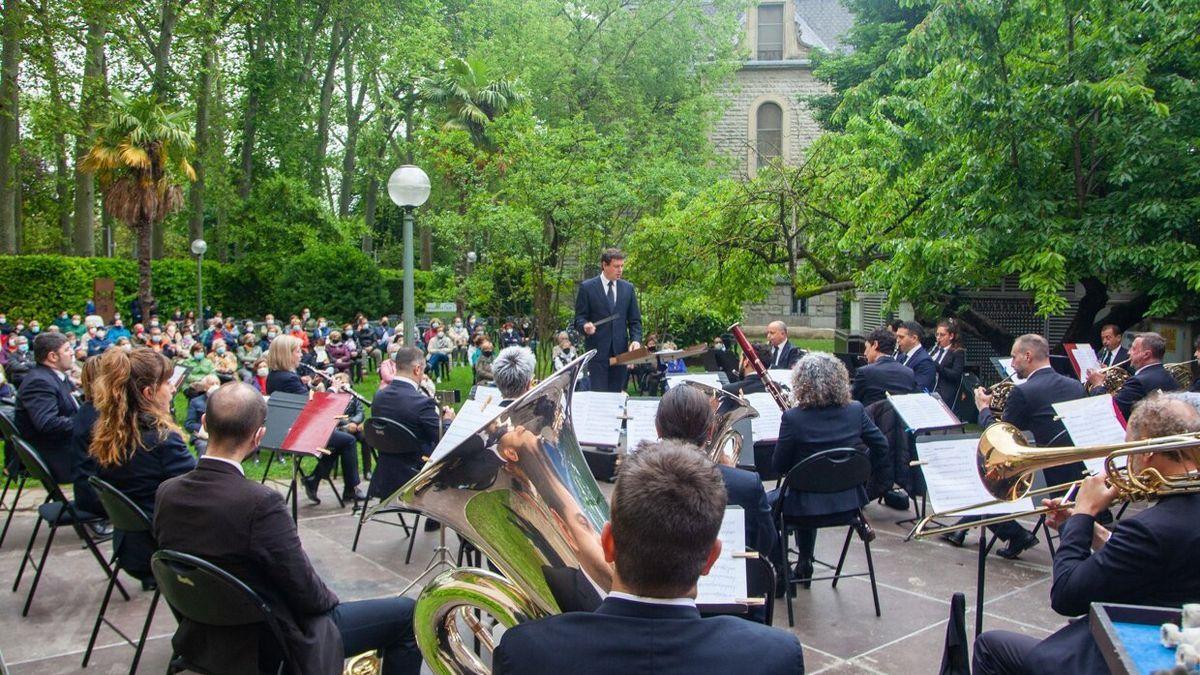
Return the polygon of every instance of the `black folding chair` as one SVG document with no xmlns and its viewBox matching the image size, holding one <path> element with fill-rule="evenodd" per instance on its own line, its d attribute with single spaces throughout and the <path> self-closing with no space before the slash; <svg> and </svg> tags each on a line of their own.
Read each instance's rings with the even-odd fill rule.
<svg viewBox="0 0 1200 675">
<path fill-rule="evenodd" d="M 423 450 L 422 443 L 408 427 L 391 419 L 373 416 L 363 424 L 364 442 L 374 455 L 375 468 L 366 499 L 361 508 L 360 517 L 351 551 L 355 551 L 366 519 L 371 499 L 385 500 L 406 482 L 397 478 L 395 468 L 386 463 L 402 461 L 403 457 L 415 457 L 419 459 Z M 375 522 L 402 527 L 410 539 L 406 555 L 405 564 L 410 562 L 421 513 L 398 505 L 379 510 L 376 516 L 396 513 L 399 524 L 372 518 Z M 404 519 L 405 512 L 415 516 L 411 529 Z"/>
<path fill-rule="evenodd" d="M 27 563 L 32 563 L 32 549 L 43 521 L 47 523 L 49 531 L 39 562 L 33 564 L 35 575 L 22 611 L 22 616 L 27 616 L 57 530 L 60 525 L 71 525 L 109 577 L 113 572 L 84 525 L 104 521 L 104 516 L 79 510 L 65 497 L 39 453 L 26 440 L 18 438 L 15 445 L 20 460 L 32 479 L 39 481 L 47 491 L 47 498 L 38 508 L 38 518 L 32 531 L 12 591 L 18 590 Z M 130 597 L 118 581 L 116 586 L 127 601 Z"/>
<path fill-rule="evenodd" d="M 92 475 L 88 480 L 95 490 L 113 528 L 124 533 L 149 533 L 152 529 L 151 521 L 142 509 L 124 494 L 108 483 Z M 107 625 L 135 649 L 134 657 L 130 667 L 130 675 L 135 674 L 143 651 L 145 641 L 155 613 L 160 593 L 155 590 L 140 636 L 136 643 L 127 636 L 116 626 L 106 618 L 106 611 L 121 568 L 120 563 L 120 551 L 114 542 L 114 552 L 109 562 L 112 572 L 82 662 L 82 667 L 87 667 L 102 623 Z"/>
<path fill-rule="evenodd" d="M 774 509 L 783 551 L 783 563 L 788 610 L 789 626 L 794 626 L 793 603 L 794 583 L 828 580 L 832 580 L 832 586 L 836 588 L 838 580 L 845 577 L 869 576 L 870 580 L 876 616 L 881 616 L 877 587 L 869 540 L 863 537 L 868 569 L 866 573 L 843 573 L 842 570 L 855 529 L 868 527 L 865 516 L 859 508 L 842 514 L 814 516 L 784 516 L 782 508 L 790 492 L 833 493 L 864 485 L 871 476 L 871 463 L 867 454 L 853 448 L 836 448 L 818 452 L 805 458 L 793 467 L 783 479 L 781 493 Z M 793 579 L 789 561 L 788 535 L 800 529 L 818 529 L 847 526 L 846 538 L 836 566 L 820 563 L 835 570 L 832 576 L 812 577 L 804 579 Z"/>
<path fill-rule="evenodd" d="M 8 511 L 3 529 L 0 533 L 0 546 L 2 546 L 10 526 L 18 502 L 28 477 L 28 473 L 23 468 L 16 453 L 16 439 L 21 437 L 7 408 L 0 411 L 0 437 L 3 437 L 5 443 L 4 462 L 3 470 L 5 475 L 4 487 L 0 493 L 0 503 L 2 505 L 11 485 L 16 482 L 16 490 L 13 502 L 6 507 Z"/>
<path fill-rule="evenodd" d="M 272 638 L 281 658 L 277 668 L 277 673 L 284 673 L 291 660 L 283 633 L 276 615 L 262 598 L 239 579 L 214 565 L 197 557 L 169 550 L 160 550 L 153 555 L 151 565 L 160 592 L 175 615 L 197 624 L 220 627 L 265 627 Z M 186 670 L 203 673 L 210 672 L 197 663 L 192 655 L 173 653 L 167 671 L 168 675 Z M 234 664 L 223 664 L 232 670 Z"/>
</svg>

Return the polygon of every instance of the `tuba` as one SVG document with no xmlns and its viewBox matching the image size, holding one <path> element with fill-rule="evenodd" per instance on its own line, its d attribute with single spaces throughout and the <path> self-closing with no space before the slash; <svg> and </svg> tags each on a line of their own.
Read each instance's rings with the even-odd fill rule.
<svg viewBox="0 0 1200 675">
<path fill-rule="evenodd" d="M 683 381 L 682 386 L 691 386 L 710 398 L 714 413 L 713 424 L 708 441 L 701 449 L 713 463 L 726 463 L 737 466 L 743 449 L 744 438 L 734 427 L 739 420 L 758 417 L 759 413 L 743 398 L 719 388 L 693 381 Z"/>
<path fill-rule="evenodd" d="M 610 516 L 607 503 L 587 465 L 572 426 L 570 404 L 576 378 L 595 353 L 594 349 L 566 366 L 516 400 L 454 448 L 436 453 L 419 473 L 367 516 L 395 501 L 438 520 L 478 548 L 502 574 L 479 569 L 457 568 L 439 574 L 419 593 L 414 614 L 415 637 L 426 662 L 438 673 L 489 673 L 489 669 L 468 644 L 470 633 L 489 649 L 493 646 L 491 631 L 477 618 L 480 609 L 506 627 L 559 612 L 594 609 L 611 588 L 611 572 L 600 545 L 600 532 Z"/>
</svg>

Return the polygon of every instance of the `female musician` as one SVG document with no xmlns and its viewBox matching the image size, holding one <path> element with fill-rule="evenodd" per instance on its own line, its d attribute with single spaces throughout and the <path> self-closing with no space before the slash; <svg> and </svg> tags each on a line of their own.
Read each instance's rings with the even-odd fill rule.
<svg viewBox="0 0 1200 675">
<path fill-rule="evenodd" d="M 149 516 L 153 516 L 156 492 L 160 484 L 168 479 L 188 472 L 195 467 L 196 460 L 188 450 L 181 431 L 170 414 L 170 403 L 176 391 L 170 380 L 173 370 L 172 361 L 151 349 L 140 348 L 127 352 L 116 349 L 107 350 L 100 358 L 99 376 L 91 386 L 91 393 L 98 415 L 88 453 L 98 466 L 98 476 L 126 495 Z M 114 534 L 114 546 L 123 569 L 142 580 L 144 588 L 152 586 L 149 558 L 156 548 L 151 533 L 123 533 L 119 531 Z"/>
<path fill-rule="evenodd" d="M 936 344 L 929 354 L 936 366 L 937 374 L 936 391 L 949 408 L 953 408 L 957 401 L 965 365 L 965 352 L 962 347 L 957 320 L 951 318 L 945 318 L 938 322 L 935 336 Z"/>
<path fill-rule="evenodd" d="M 97 358 L 77 360 L 81 364 L 80 387 L 83 399 L 74 418 L 71 442 L 72 470 L 74 493 L 76 504 L 80 509 L 95 514 L 103 514 L 103 507 L 90 483 L 87 482 L 87 477 L 98 474 L 95 461 L 88 455 L 98 414 L 95 407 L 92 388 L 99 376 L 101 358 Z"/>
<path fill-rule="evenodd" d="M 783 476 L 804 458 L 823 450 L 852 447 L 861 449 L 865 445 L 873 456 L 888 453 L 888 442 L 860 403 L 851 399 L 848 372 L 840 361 L 828 353 L 810 353 L 801 358 L 794 367 L 792 389 L 797 406 L 783 413 L 779 436 L 772 459 L 772 469 Z M 782 508 L 784 515 L 793 517 L 838 516 L 857 510 L 868 502 L 865 486 L 860 486 L 833 493 L 806 493 L 790 492 Z M 798 559 L 794 579 L 809 579 L 812 575 L 812 557 L 816 536 L 815 529 L 801 529 L 796 532 Z M 779 500 L 779 490 L 769 495 L 773 504 Z"/>
<path fill-rule="evenodd" d="M 331 454 L 321 457 L 313 473 L 302 480 L 306 495 L 312 503 L 321 503 L 317 492 L 320 481 L 328 477 L 337 459 L 341 457 L 344 482 L 344 499 L 365 499 L 367 491 L 360 485 L 355 437 L 335 429 L 331 434 L 328 444 Z M 300 362 L 302 349 L 300 340 L 290 335 L 281 335 L 272 342 L 268 351 L 267 360 L 269 371 L 266 381 L 266 395 L 278 392 L 307 395 L 309 391 L 307 384 L 295 371 Z"/>
</svg>

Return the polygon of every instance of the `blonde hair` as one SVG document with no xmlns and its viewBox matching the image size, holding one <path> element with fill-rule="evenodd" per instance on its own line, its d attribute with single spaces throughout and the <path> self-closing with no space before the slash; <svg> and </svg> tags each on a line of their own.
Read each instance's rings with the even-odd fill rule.
<svg viewBox="0 0 1200 675">
<path fill-rule="evenodd" d="M 158 352 L 148 348 L 138 348 L 129 352 L 117 349 L 107 349 L 99 359 L 99 375 L 92 385 L 93 402 L 99 413 L 93 438 L 89 447 L 89 454 L 103 467 L 119 465 L 128 460 L 135 452 L 147 448 L 141 432 L 146 425 L 157 430 L 159 440 L 164 440 L 172 432 L 182 434 L 167 409 L 160 406 L 154 398 L 146 396 L 144 388 L 155 390 L 170 379 L 174 369 L 171 361 Z"/>
<path fill-rule="evenodd" d="M 271 341 L 267 356 L 267 365 L 270 370 L 290 371 L 295 369 L 300 361 L 293 357 L 293 351 L 302 344 L 299 338 L 287 334 L 278 336 Z"/>
<path fill-rule="evenodd" d="M 89 401 L 93 401 L 93 395 L 92 388 L 100 373 L 100 357 L 96 357 L 87 359 L 82 362 L 80 377 L 80 388 L 85 399 Z"/>
</svg>

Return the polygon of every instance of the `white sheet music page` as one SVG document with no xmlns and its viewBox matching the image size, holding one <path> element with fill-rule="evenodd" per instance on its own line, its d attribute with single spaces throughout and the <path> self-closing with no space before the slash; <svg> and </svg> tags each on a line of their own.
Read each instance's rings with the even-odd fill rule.
<svg viewBox="0 0 1200 675">
<path fill-rule="evenodd" d="M 782 416 L 782 412 L 770 394 L 765 392 L 744 395 L 745 400 L 758 412 L 758 417 L 751 419 L 752 434 L 754 443 L 762 441 L 773 442 L 778 440 Z"/>
<path fill-rule="evenodd" d="M 493 403 L 498 402 L 503 398 L 498 388 L 491 386 L 483 385 L 479 385 L 474 388 L 474 395 L 470 397 L 473 399 L 484 400 L 488 398 L 489 396 L 493 398 Z"/>
<path fill-rule="evenodd" d="M 721 388 L 722 384 L 719 377 L 719 373 L 713 372 L 705 372 L 701 373 L 689 373 L 671 374 L 666 377 L 666 387 L 669 389 L 679 383 L 685 381 L 691 381 L 712 386 L 716 388 Z"/>
<path fill-rule="evenodd" d="M 430 461 L 439 459 L 481 428 L 501 411 L 499 393 L 497 389 L 494 397 L 485 393 L 482 397 L 464 401 L 451 424 L 431 454 Z"/>
<path fill-rule="evenodd" d="M 626 451 L 631 453 L 635 451 L 641 441 L 656 442 L 659 438 L 655 423 L 655 419 L 659 404 L 659 400 L 638 400 L 632 399 L 627 401 L 625 409 L 627 417 L 626 424 Z"/>
<path fill-rule="evenodd" d="M 581 445 L 616 448 L 619 444 L 627 396 L 626 392 L 602 392 L 588 391 L 574 393 L 572 397 L 572 419 L 577 437 Z"/>
<path fill-rule="evenodd" d="M 746 566 L 745 559 L 733 556 L 746 551 L 744 514 L 741 507 L 731 506 L 726 508 L 718 536 L 722 543 L 721 555 L 707 574 L 700 577 L 697 586 L 697 604 L 736 604 L 748 597 Z"/>
<path fill-rule="evenodd" d="M 769 369 L 768 372 L 769 377 L 781 388 L 790 391 L 792 384 L 792 371 L 789 369 Z"/>
<path fill-rule="evenodd" d="M 1089 344 L 1084 343 L 1071 345 L 1071 351 L 1072 361 L 1079 371 L 1078 375 L 1081 382 L 1086 383 L 1088 370 L 1096 370 L 1102 367 L 1093 347 Z"/>
<path fill-rule="evenodd" d="M 923 463 L 922 469 L 926 484 L 932 513 L 939 513 L 995 500 L 984 487 L 976 469 L 977 439 L 973 438 L 921 441 L 917 451 Z M 1033 508 L 1032 499 L 1027 498 L 1011 502 L 1001 502 L 983 509 L 968 510 L 956 515 L 995 515 L 1016 513 Z"/>
<path fill-rule="evenodd" d="M 1020 384 L 1026 380 L 1016 375 L 1016 370 L 1011 366 L 1012 361 L 1012 357 L 1005 357 L 999 358 L 993 357 L 1003 372 L 1003 375 L 1008 378 L 1015 384 Z"/>
<path fill-rule="evenodd" d="M 1124 442 L 1126 431 L 1117 415 L 1112 396 L 1107 394 L 1052 404 L 1054 409 L 1066 428 L 1073 445 L 1078 446 L 1108 445 Z M 1089 471 L 1096 474 L 1104 473 L 1104 458 L 1096 458 L 1083 460 Z M 1118 466 L 1125 466 L 1125 459 L 1118 460 Z"/>
<path fill-rule="evenodd" d="M 941 398 L 935 394 L 921 393 L 898 395 L 889 395 L 888 399 L 909 429 L 916 431 L 920 430 L 946 428 L 961 425 L 961 421 L 947 408 Z"/>
</svg>

